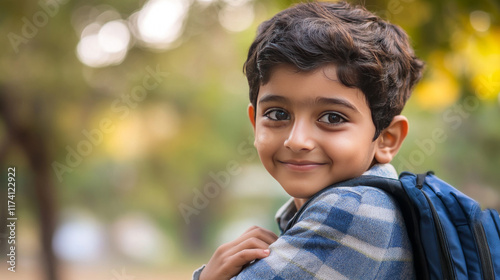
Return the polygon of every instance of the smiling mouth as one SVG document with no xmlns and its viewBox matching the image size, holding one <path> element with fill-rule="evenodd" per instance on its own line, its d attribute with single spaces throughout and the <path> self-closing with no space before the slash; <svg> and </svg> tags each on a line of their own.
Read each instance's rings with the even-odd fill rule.
<svg viewBox="0 0 500 280">
<path fill-rule="evenodd" d="M 298 161 L 294 160 L 286 161 L 282 161 L 278 160 L 278 162 L 284 165 L 284 166 L 292 171 L 299 172 L 303 172 L 312 171 L 326 164 L 327 163 L 321 163 L 309 161 Z"/>
</svg>

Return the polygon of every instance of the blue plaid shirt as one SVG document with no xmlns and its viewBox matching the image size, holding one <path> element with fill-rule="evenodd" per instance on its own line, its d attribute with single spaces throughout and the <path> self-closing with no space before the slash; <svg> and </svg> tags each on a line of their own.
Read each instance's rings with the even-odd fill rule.
<svg viewBox="0 0 500 280">
<path fill-rule="evenodd" d="M 360 187 L 341 187 L 328 190 L 311 201 L 294 226 L 281 234 L 277 241 L 270 245 L 270 256 L 254 262 L 241 271 L 238 276 L 231 278 L 236 280 L 253 279 L 371 279 L 415 279 L 411 247 L 402 215 L 393 199 L 381 190 L 371 187 L 358 186 Z M 290 219 L 297 212 L 292 199 L 277 212 L 277 220 L 282 232 Z M 370 175 L 397 178 L 397 173 L 391 164 L 373 166 L 365 175 Z M 201 269 L 195 273 L 194 280 L 199 273 Z"/>
</svg>

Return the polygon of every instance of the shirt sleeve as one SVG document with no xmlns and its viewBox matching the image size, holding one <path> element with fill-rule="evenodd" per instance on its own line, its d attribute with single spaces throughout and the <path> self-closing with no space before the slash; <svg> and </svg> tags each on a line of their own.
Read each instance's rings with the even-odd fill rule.
<svg viewBox="0 0 500 280">
<path fill-rule="evenodd" d="M 193 280 L 199 280 L 201 273 L 205 267 L 205 265 L 202 266 L 193 272 L 192 279 Z"/>
<path fill-rule="evenodd" d="M 302 214 L 295 225 L 279 237 L 277 241 L 270 246 L 271 253 L 267 258 L 256 261 L 244 269 L 240 274 L 233 278 L 238 280 L 249 279 L 415 279 L 414 273 L 411 248 L 402 216 L 391 197 L 382 191 L 371 187 L 352 187 L 348 188 L 336 188 L 323 193 L 312 201 Z"/>
</svg>

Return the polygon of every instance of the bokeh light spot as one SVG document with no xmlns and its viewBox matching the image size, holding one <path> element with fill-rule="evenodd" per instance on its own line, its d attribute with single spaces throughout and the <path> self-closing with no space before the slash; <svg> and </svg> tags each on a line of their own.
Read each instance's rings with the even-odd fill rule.
<svg viewBox="0 0 500 280">
<path fill-rule="evenodd" d="M 152 0 L 145 5 L 138 13 L 137 16 L 131 18 L 136 19 L 135 25 L 138 31 L 139 39 L 151 47 L 160 49 L 169 47 L 168 46 L 173 42 L 179 38 L 183 30 L 184 21 L 186 17 L 189 6 L 187 2 L 183 0 Z"/>
<path fill-rule="evenodd" d="M 477 10 L 479 11 L 474 11 L 470 13 L 470 22 L 472 26 L 476 31 L 483 32 L 487 31 L 490 27 L 491 22 L 490 15 L 483 11 L 481 11 Z"/>
<path fill-rule="evenodd" d="M 161 262 L 161 260 L 167 258 L 169 254 L 168 246 L 169 242 L 159 229 L 157 225 L 146 215 L 139 213 L 128 213 L 119 218 L 113 225 L 113 240 L 121 253 L 135 260 L 151 262 Z"/>
<path fill-rule="evenodd" d="M 130 41 L 130 34 L 127 25 L 121 21 L 112 21 L 107 23 L 102 26 L 98 33 L 98 37 L 99 43 L 102 48 L 105 52 L 114 53 L 121 52 L 127 49 L 128 45 Z"/>
<path fill-rule="evenodd" d="M 130 41 L 130 33 L 126 24 L 121 20 L 116 20 L 105 23 L 103 26 L 96 22 L 90 24 L 83 29 L 80 41 L 77 46 L 77 56 L 80 61 L 86 65 L 95 68 L 118 64 L 123 61 L 127 54 Z"/>
<path fill-rule="evenodd" d="M 222 26 L 226 29 L 233 32 L 239 32 L 244 30 L 250 27 L 253 22 L 255 17 L 253 5 L 251 3 L 247 3 L 242 5 L 226 5 L 219 13 L 219 21 Z"/>
<path fill-rule="evenodd" d="M 91 218 L 80 215 L 76 215 L 69 220 L 61 225 L 55 232 L 53 240 L 53 246 L 55 254 L 60 258 L 67 261 L 82 262 L 98 262 L 103 257 L 102 255 L 105 243 L 104 232 L 101 226 L 96 221 Z"/>
<path fill-rule="evenodd" d="M 459 96 L 459 86 L 450 74 L 441 70 L 435 69 L 429 78 L 420 82 L 415 89 L 415 97 L 420 106 L 427 109 L 440 109 L 445 108 L 456 102 Z"/>
</svg>

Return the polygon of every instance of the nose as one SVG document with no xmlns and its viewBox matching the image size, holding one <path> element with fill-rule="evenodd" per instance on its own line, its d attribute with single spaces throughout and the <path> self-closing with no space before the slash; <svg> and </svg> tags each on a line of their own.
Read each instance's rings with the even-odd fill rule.
<svg viewBox="0 0 500 280">
<path fill-rule="evenodd" d="M 294 152 L 307 151 L 313 150 L 316 144 L 313 138 L 313 132 L 312 125 L 308 124 L 306 121 L 302 121 L 296 120 L 287 138 L 284 143 L 284 146 Z"/>
</svg>

